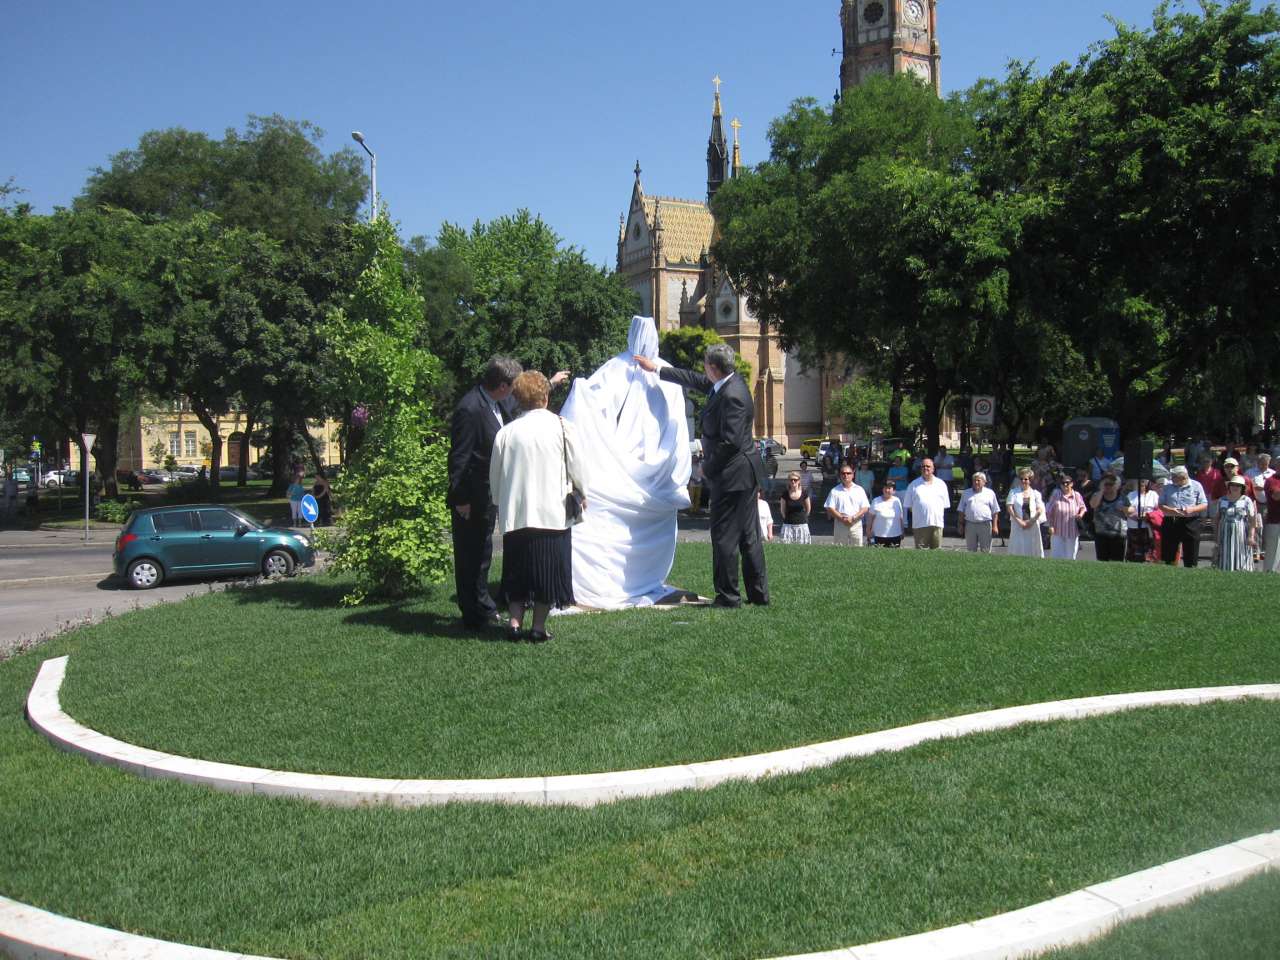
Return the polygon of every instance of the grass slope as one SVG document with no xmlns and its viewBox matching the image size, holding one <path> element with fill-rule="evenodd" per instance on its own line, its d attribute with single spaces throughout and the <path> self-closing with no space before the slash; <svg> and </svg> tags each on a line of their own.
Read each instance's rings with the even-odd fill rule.
<svg viewBox="0 0 1280 960">
<path fill-rule="evenodd" d="M 0 893 L 90 922 L 223 949 L 290 958 L 759 957 L 830 948 L 912 933 L 1002 912 L 1280 825 L 1280 703 L 1243 703 L 1145 711 L 940 742 L 798 775 L 586 810 L 454 805 L 423 810 L 329 809 L 295 801 L 235 796 L 133 777 L 55 750 L 26 726 L 21 705 L 42 657 L 72 652 L 72 662 L 134 658 L 137 673 L 120 675 L 125 700 L 156 671 L 188 658 L 189 710 L 226 734 L 224 688 L 194 676 L 219 667 L 199 633 L 253 612 L 270 628 L 224 646 L 228 661 L 256 645 L 270 648 L 299 593 L 265 591 L 125 617 L 0 665 Z M 867 725 L 885 726 L 911 703 L 874 696 L 878 689 L 915 689 L 941 714 L 962 713 L 989 683 L 1025 700 L 978 638 L 951 660 L 981 659 L 954 687 L 940 669 L 913 687 L 900 687 L 904 659 L 924 670 L 927 635 L 907 633 L 835 688 L 857 700 Z M 515 674 L 536 669 L 543 651 L 391 629 L 330 653 L 372 664 L 361 650 L 446 649 Z M 604 671 L 587 656 L 595 630 L 595 646 L 632 645 L 626 665 L 671 656 L 673 623 L 645 645 L 614 628 L 638 615 L 582 618 L 565 625 L 560 670 Z M 1199 660 L 1187 653 L 1192 638 L 1171 646 L 1169 673 L 1181 684 L 1269 678 L 1266 658 L 1250 672 L 1237 645 L 1261 655 L 1247 631 L 1223 631 Z M 1118 651 L 1105 645 L 1100 664 L 1082 641 L 1048 659 L 1101 693 L 1141 685 Z M 918 604 L 939 591 L 929 578 L 903 576 L 877 596 L 865 587 L 830 593 L 820 612 L 841 624 L 913 590 Z M 1192 608 L 1207 624 L 1250 615 L 1230 578 L 1156 570 L 1193 592 L 1200 582 L 1219 585 Z M 828 590 L 827 569 L 847 563 L 833 551 L 811 551 L 774 566 L 796 590 L 809 577 Z M 748 610 L 740 621 L 702 621 L 704 647 L 750 650 Z M 1011 563 L 1023 579 L 1037 578 L 1039 603 L 1085 568 Z M 834 688 L 821 669 L 823 646 L 771 645 L 784 662 L 811 656 L 816 690 Z M 801 637 L 817 618 L 779 594 L 776 608 Z M 943 583 L 964 573 L 972 558 L 921 558 Z M 1007 672 L 1049 688 L 1050 671 L 1013 656 Z M 354 615 L 305 605 L 292 612 L 313 625 Z M 384 752 L 379 727 L 347 727 L 372 754 Z M 731 666 L 720 703 L 733 704 L 733 684 L 752 679 Z M 144 633 L 151 637 L 153 668 L 130 647 Z M 994 610 L 1017 601 L 1000 585 L 985 606 Z M 314 696 L 285 696 L 295 713 L 309 712 Z M 410 698 L 398 708 L 402 722 L 415 722 L 419 704 Z M 422 617 L 420 608 L 374 611 L 375 617 Z M 481 714 L 457 718 L 476 730 L 493 721 Z M 543 719 L 529 730 L 554 738 L 558 731 Z M 696 548 L 682 551 L 684 563 L 707 560 Z M 746 624 L 712 645 L 727 624 Z M 280 664 L 311 661 L 296 650 Z M 714 682 L 710 665 L 698 689 Z"/>
<path fill-rule="evenodd" d="M 774 602 L 769 608 L 617 613 L 557 619 L 555 641 L 545 647 L 480 642 L 457 629 L 448 597 L 348 610 L 335 603 L 346 587 L 332 580 L 314 579 L 202 597 L 181 605 L 120 618 L 95 629 L 70 664 L 63 705 L 78 720 L 122 739 L 179 754 L 282 769 L 389 777 L 459 777 L 578 773 L 710 759 L 763 751 L 994 707 L 1084 695 L 1197 685 L 1269 682 L 1280 680 L 1280 651 L 1271 626 L 1278 584 L 1250 575 L 934 553 L 777 547 L 769 551 Z M 706 546 L 682 545 L 672 582 L 710 592 Z"/>
<path fill-rule="evenodd" d="M 1053 951 L 1045 955 L 1045 960 L 1199 960 L 1216 957 L 1238 960 L 1273 960 L 1280 952 L 1280 874 L 1274 871 L 1251 880 L 1237 887 L 1200 897 L 1190 905 L 1161 913 L 1121 927 L 1102 939 L 1081 947 Z"/>
</svg>

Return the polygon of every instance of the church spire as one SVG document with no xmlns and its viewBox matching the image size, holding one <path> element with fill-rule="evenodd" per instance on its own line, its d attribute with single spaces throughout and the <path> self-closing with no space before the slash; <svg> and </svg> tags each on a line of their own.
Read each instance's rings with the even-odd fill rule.
<svg viewBox="0 0 1280 960">
<path fill-rule="evenodd" d="M 734 133 L 732 160 L 732 177 L 737 178 L 741 173 L 742 166 L 739 139 L 739 131 L 742 125 L 739 119 L 735 118 L 730 125 L 733 129 Z"/>
<path fill-rule="evenodd" d="M 707 165 L 708 169 L 707 186 L 707 198 L 709 203 L 719 188 L 729 176 L 729 162 L 728 149 L 722 126 L 722 114 L 720 96 L 721 79 L 717 76 L 712 81 L 715 86 L 715 94 L 710 136 L 707 151 Z"/>
</svg>

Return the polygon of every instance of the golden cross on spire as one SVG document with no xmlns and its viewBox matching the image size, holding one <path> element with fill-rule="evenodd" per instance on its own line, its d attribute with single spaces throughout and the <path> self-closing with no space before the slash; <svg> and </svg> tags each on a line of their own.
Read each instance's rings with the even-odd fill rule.
<svg viewBox="0 0 1280 960">
<path fill-rule="evenodd" d="M 734 140 L 735 146 L 738 142 L 738 131 L 741 129 L 742 125 L 739 119 L 735 118 L 731 121 L 730 125 L 734 131 Z"/>
<path fill-rule="evenodd" d="M 718 96 L 720 91 L 720 87 L 722 83 L 721 79 L 717 74 L 712 81 L 715 86 L 715 92 Z"/>
</svg>

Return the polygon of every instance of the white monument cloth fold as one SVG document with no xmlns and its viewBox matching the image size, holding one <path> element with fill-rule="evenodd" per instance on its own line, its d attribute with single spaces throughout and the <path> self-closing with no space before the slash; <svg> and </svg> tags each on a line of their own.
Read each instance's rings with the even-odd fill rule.
<svg viewBox="0 0 1280 960">
<path fill-rule="evenodd" d="M 683 389 L 642 370 L 633 361 L 635 353 L 652 358 L 661 366 L 669 366 L 658 358 L 658 335 L 652 318 L 633 317 L 627 351 L 607 361 L 590 377 L 576 379 L 561 414 L 575 425 L 591 471 L 591 494 L 583 522 L 573 529 L 573 580 L 576 603 L 587 608 L 613 609 L 654 604 L 673 591 L 665 582 L 674 560 L 678 510 L 689 507 L 688 489 L 691 461 Z"/>
</svg>

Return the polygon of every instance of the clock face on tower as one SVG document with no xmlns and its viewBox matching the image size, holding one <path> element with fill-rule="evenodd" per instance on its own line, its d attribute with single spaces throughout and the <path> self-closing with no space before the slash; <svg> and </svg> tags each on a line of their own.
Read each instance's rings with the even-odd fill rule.
<svg viewBox="0 0 1280 960">
<path fill-rule="evenodd" d="M 925 14 L 923 3 L 919 0 L 908 0 L 904 7 L 905 20 L 914 25 L 923 25 Z"/>
</svg>

